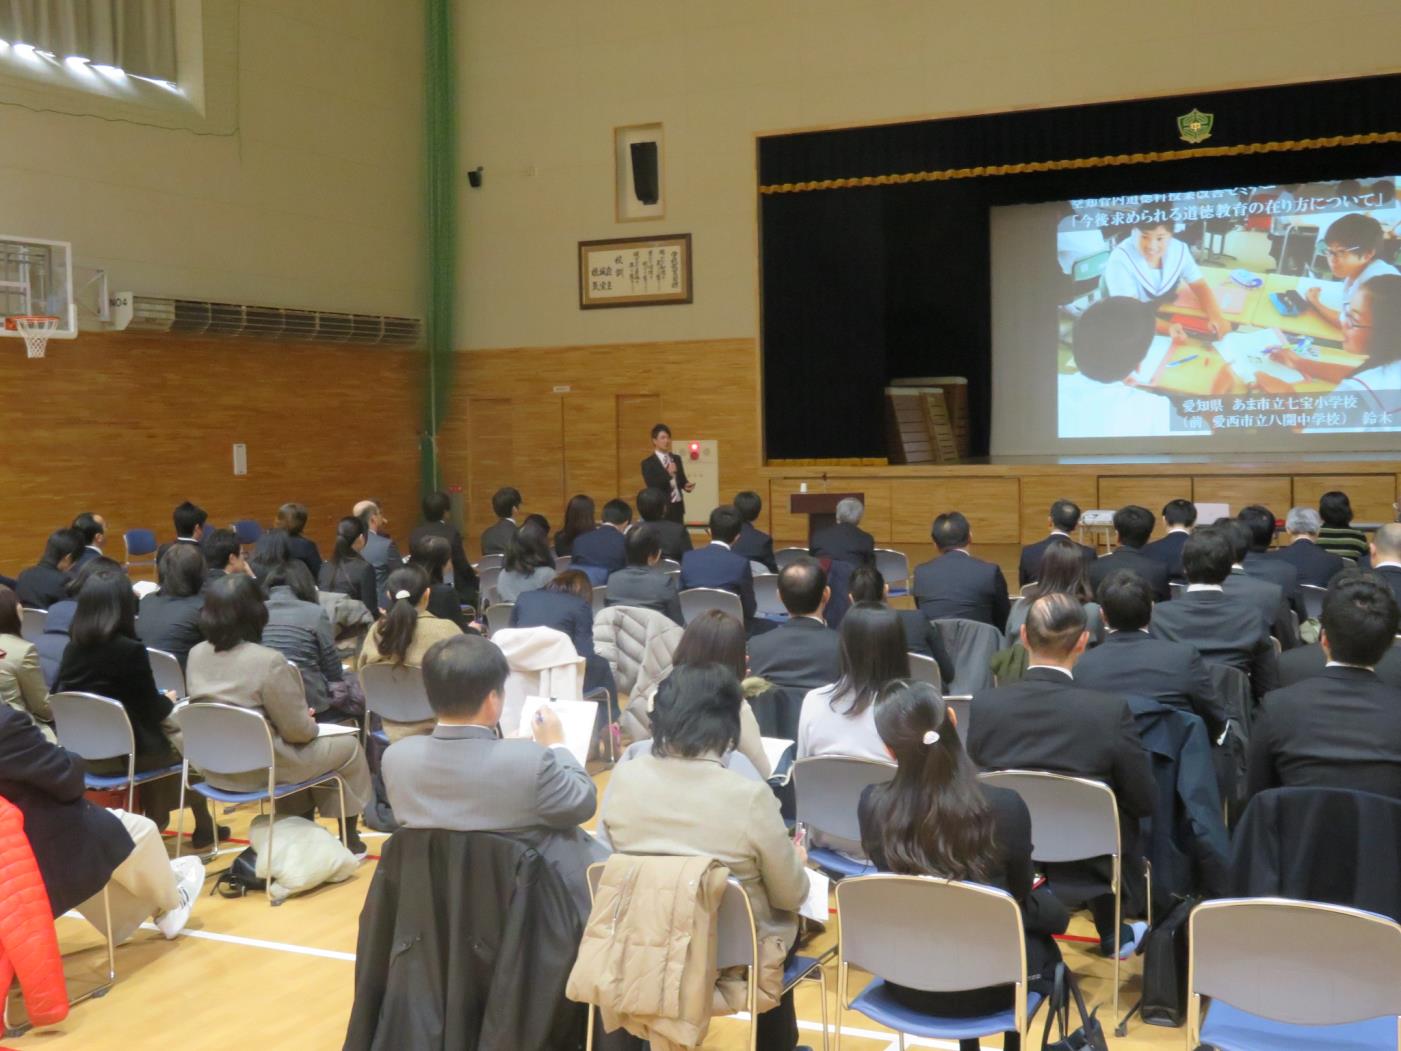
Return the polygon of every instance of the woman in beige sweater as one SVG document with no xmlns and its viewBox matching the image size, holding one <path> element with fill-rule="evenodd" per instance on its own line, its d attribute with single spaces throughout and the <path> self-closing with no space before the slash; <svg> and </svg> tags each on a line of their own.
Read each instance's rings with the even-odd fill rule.
<svg viewBox="0 0 1401 1051">
<path fill-rule="evenodd" d="M 22 623 L 18 599 L 10 588 L 0 586 L 0 701 L 29 716 L 52 743 L 55 739 L 52 729 L 47 724 L 52 721 L 47 688 L 35 646 L 22 638 Z"/>
</svg>

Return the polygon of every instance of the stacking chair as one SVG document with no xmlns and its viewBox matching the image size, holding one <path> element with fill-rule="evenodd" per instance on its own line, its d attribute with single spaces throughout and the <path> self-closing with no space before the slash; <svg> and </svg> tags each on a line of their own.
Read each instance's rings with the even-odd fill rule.
<svg viewBox="0 0 1401 1051">
<path fill-rule="evenodd" d="M 169 652 L 149 647 L 147 653 L 157 689 L 163 691 L 170 690 L 174 692 L 177 700 L 184 700 L 188 696 L 184 673 L 177 658 Z"/>
<path fill-rule="evenodd" d="M 130 571 L 137 568 L 155 569 L 158 546 L 154 530 L 137 528 L 126 530 L 123 534 L 126 556 L 124 568 Z"/>
<path fill-rule="evenodd" d="M 276 760 L 272 731 L 263 715 L 251 709 L 218 702 L 186 702 L 177 706 L 171 716 L 181 730 L 184 757 L 176 838 L 176 857 L 180 856 L 187 788 L 225 804 L 266 803 L 269 809 L 268 836 L 266 849 L 270 873 L 275 856 L 273 848 L 277 799 L 329 782 L 335 782 L 340 804 L 340 824 L 342 842 L 348 849 L 343 780 L 337 772 L 331 771 L 300 782 L 284 784 L 277 783 Z M 206 782 L 191 784 L 189 775 L 192 763 L 203 775 L 232 774 L 267 770 L 267 789 L 237 791 L 218 788 Z M 215 822 L 213 852 L 218 853 L 218 826 Z M 282 903 L 269 895 L 269 902 L 275 906 Z"/>
<path fill-rule="evenodd" d="M 957 729 L 961 739 L 967 741 L 971 726 L 971 709 L 972 695 L 966 694 L 947 694 L 942 698 L 945 705 L 953 709 L 957 724 Z"/>
<path fill-rule="evenodd" d="M 27 607 L 21 607 L 21 635 L 24 640 L 35 644 L 44 632 L 48 615 L 47 610 Z"/>
<path fill-rule="evenodd" d="M 1033 861 L 1041 863 L 1069 862 L 1109 856 L 1112 868 L 1112 890 L 1115 900 L 1115 923 L 1113 965 L 1113 1016 L 1118 1019 L 1120 987 L 1120 938 L 1122 922 L 1122 854 L 1118 808 L 1114 791 L 1101 782 L 1042 771 L 1006 770 L 979 774 L 980 781 L 1016 791 L 1028 807 L 1032 823 Z M 1145 878 L 1148 921 L 1151 928 L 1151 882 L 1148 863 L 1145 858 Z"/>
<path fill-rule="evenodd" d="M 661 568 L 675 579 L 679 579 L 681 568 L 680 563 L 672 559 L 662 558 L 657 565 Z"/>
<path fill-rule="evenodd" d="M 108 776 L 86 773 L 87 788 L 95 790 L 127 790 L 126 811 L 134 812 L 135 786 L 180 774 L 182 768 L 179 764 L 140 773 L 136 773 L 134 736 L 126 710 L 119 701 L 92 693 L 76 692 L 58 692 L 49 697 L 59 744 L 86 760 L 98 760 L 126 756 L 127 774 Z"/>
<path fill-rule="evenodd" d="M 1037 582 L 1033 581 L 1021 586 L 1019 590 L 1019 597 L 1025 598 L 1029 597 L 1031 590 L 1037 586 Z"/>
<path fill-rule="evenodd" d="M 486 615 L 487 632 L 488 636 L 500 629 L 509 627 L 511 617 L 515 604 L 495 601 L 487 608 Z"/>
<path fill-rule="evenodd" d="M 897 550 L 877 548 L 874 552 L 876 569 L 880 572 L 890 590 L 890 597 L 909 595 L 910 579 L 909 559 L 906 554 Z"/>
<path fill-rule="evenodd" d="M 1198 905 L 1189 919 L 1187 1046 L 1209 1045 L 1227 1051 L 1238 1049 L 1361 1051 L 1397 1047 L 1401 1005 L 1401 925 L 1382 915 L 1343 906 L 1277 898 L 1213 900 Z M 1202 1025 L 1203 996 L 1212 1001 Z"/>
<path fill-rule="evenodd" d="M 555 556 L 555 568 L 557 573 L 562 572 L 572 567 L 572 556 L 567 555 Z"/>
<path fill-rule="evenodd" d="M 482 556 L 478 563 L 475 564 L 474 568 L 479 574 L 485 570 L 494 569 L 501 569 L 504 564 L 504 555 L 500 554 L 491 554 Z"/>
<path fill-rule="evenodd" d="M 1307 619 L 1316 620 L 1320 619 L 1328 588 L 1307 584 L 1300 584 L 1300 591 Z"/>
<path fill-rule="evenodd" d="M 942 690 L 942 677 L 937 662 L 931 657 L 911 652 L 907 654 L 910 666 L 911 678 L 915 681 L 926 683 L 933 686 L 937 689 Z"/>
<path fill-rule="evenodd" d="M 808 557 L 809 553 L 806 548 L 798 547 L 786 547 L 775 552 L 775 563 L 780 571 L 787 566 L 801 558 Z"/>
<path fill-rule="evenodd" d="M 749 1024 L 749 1034 L 745 1046 L 751 1051 L 757 1050 L 757 985 L 758 937 L 752 907 L 741 883 L 735 877 L 729 877 L 717 917 L 716 967 L 721 969 L 741 966 L 747 968 L 746 989 L 746 1008 Z M 815 981 L 819 984 L 824 1051 L 828 1047 L 825 973 L 821 965 L 830 952 L 821 957 L 794 956 L 785 968 L 782 991 L 783 995 L 803 980 Z M 605 867 L 604 863 L 596 863 L 588 867 L 587 876 L 591 900 L 595 897 Z M 589 1003 L 586 1051 L 593 1051 L 596 1007 Z"/>
<path fill-rule="evenodd" d="M 789 615 L 779 596 L 776 573 L 754 574 L 753 580 L 756 605 L 756 614 L 768 620 L 780 621 L 787 620 Z"/>
<path fill-rule="evenodd" d="M 796 819 L 810 831 L 838 839 L 848 846 L 859 847 L 861 837 L 857 813 L 861 794 L 868 785 L 886 783 L 893 779 L 896 769 L 895 764 L 854 757 L 825 755 L 799 759 L 793 765 L 791 774 L 796 796 Z M 837 879 L 873 872 L 869 863 L 851 860 L 834 848 L 809 846 L 808 859 L 822 871 Z"/>
<path fill-rule="evenodd" d="M 743 607 L 738 594 L 722 589 L 703 587 L 685 589 L 679 593 L 684 623 L 688 624 L 699 615 L 713 609 L 717 609 L 732 616 L 743 623 Z"/>
<path fill-rule="evenodd" d="M 500 567 L 489 567 L 478 570 L 479 582 L 479 593 L 484 595 L 489 591 L 494 591 L 502 571 Z"/>
<path fill-rule="evenodd" d="M 606 607 L 607 589 L 606 584 L 593 586 L 592 589 L 591 602 L 592 610 L 595 615 Z"/>
<path fill-rule="evenodd" d="M 434 713 L 426 693 L 420 668 L 408 665 L 398 666 L 387 663 L 372 663 L 360 670 L 360 684 L 366 700 L 366 712 L 362 729 L 362 743 L 369 736 L 370 713 L 398 722 L 416 722 L 434 718 Z M 487 612 L 489 624 L 496 606 Z"/>
<path fill-rule="evenodd" d="M 925 876 L 878 874 L 844 880 L 836 885 L 839 957 L 835 1047 L 840 1051 L 844 1011 L 851 1009 L 898 1032 L 898 1046 L 903 1050 L 905 1034 L 938 1039 L 970 1039 L 1016 1031 L 1027 1048 L 1027 1023 L 1042 1003 L 1042 996 L 1027 989 L 1025 942 L 1020 907 L 1007 892 L 992 887 Z M 887 982 L 927 991 L 955 991 L 1007 984 L 1014 986 L 1013 1008 L 981 1017 L 937 1017 L 901 1006 L 888 991 Z M 855 999 L 848 998 L 849 970 L 853 965 L 873 975 L 873 980 Z M 937 936 L 912 936 L 912 932 L 937 932 Z"/>
</svg>

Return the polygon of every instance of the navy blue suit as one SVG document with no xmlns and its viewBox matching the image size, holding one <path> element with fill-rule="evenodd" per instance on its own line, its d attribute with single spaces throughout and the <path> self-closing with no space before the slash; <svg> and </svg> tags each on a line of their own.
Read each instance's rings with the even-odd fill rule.
<svg viewBox="0 0 1401 1051">
<path fill-rule="evenodd" d="M 954 549 L 915 568 L 913 593 L 920 612 L 929 620 L 957 618 L 979 621 L 1004 631 L 1010 610 L 1010 602 L 1006 583 L 999 565 L 977 559 L 961 549 Z"/>
<path fill-rule="evenodd" d="M 571 565 L 600 567 L 611 573 L 625 568 L 627 564 L 625 536 L 622 532 L 610 525 L 600 525 L 593 530 L 575 537 L 571 549 L 573 561 Z"/>
<path fill-rule="evenodd" d="M 1303 538 L 1278 549 L 1269 557 L 1292 564 L 1297 571 L 1299 585 L 1307 584 L 1326 588 L 1334 576 L 1348 565 L 1340 556 L 1330 553 L 1311 540 Z"/>
<path fill-rule="evenodd" d="M 761 563 L 772 573 L 778 573 L 772 539 L 770 535 L 756 528 L 750 523 L 746 522 L 742 526 L 740 535 L 732 546 L 733 551 L 755 562 Z"/>
<path fill-rule="evenodd" d="M 607 687 L 611 696 L 616 697 L 616 686 L 608 662 L 596 654 L 593 643 L 593 612 L 590 603 L 575 595 L 565 592 L 538 589 L 522 593 L 517 598 L 511 613 L 510 628 L 551 627 L 569 636 L 578 654 L 585 659 L 585 676 L 584 687 L 586 691 L 602 686 Z"/>
<path fill-rule="evenodd" d="M 1145 544 L 1140 550 L 1140 554 L 1159 562 L 1167 567 L 1170 581 L 1186 581 L 1185 571 L 1182 560 L 1183 549 L 1190 534 L 1185 532 L 1171 532 L 1158 540 Z"/>
<path fill-rule="evenodd" d="M 731 550 L 719 542 L 713 542 L 705 547 L 690 551 L 683 556 L 680 580 L 682 590 L 699 587 L 717 588 L 732 591 L 740 597 L 746 624 L 753 619 L 756 609 L 752 574 L 748 558 Z"/>
<path fill-rule="evenodd" d="M 1093 562 L 1097 556 L 1097 550 L 1093 547 L 1080 544 L 1065 534 L 1056 533 L 1048 536 L 1043 540 L 1024 546 L 1020 553 L 1018 573 L 1020 587 L 1038 580 L 1041 562 L 1047 548 L 1057 539 L 1062 539 L 1075 544 L 1087 564 Z"/>
</svg>

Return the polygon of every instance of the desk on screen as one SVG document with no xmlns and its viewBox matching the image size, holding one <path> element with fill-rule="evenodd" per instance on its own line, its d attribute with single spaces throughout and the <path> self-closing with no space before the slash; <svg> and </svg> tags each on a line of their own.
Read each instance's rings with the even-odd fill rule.
<svg viewBox="0 0 1401 1051">
<path fill-rule="evenodd" d="M 1216 295 L 1224 318 L 1234 324 L 1250 323 L 1264 292 L 1263 288 L 1246 288 L 1233 280 L 1230 269 L 1204 266 L 1200 268 L 1203 278 Z M 1184 282 L 1179 285 L 1177 299 L 1160 309 L 1160 316 L 1176 315 L 1201 318 L 1206 316 L 1190 286 Z"/>
<path fill-rule="evenodd" d="M 1277 328 L 1286 333 L 1306 336 L 1317 339 L 1341 343 L 1341 332 L 1338 326 L 1331 324 L 1312 309 L 1291 317 L 1281 314 L 1270 299 L 1270 294 L 1316 286 L 1321 289 L 1324 303 L 1336 310 L 1341 308 L 1341 283 L 1320 281 L 1296 276 L 1273 274 L 1266 277 L 1262 296 L 1258 300 L 1251 323 L 1263 328 Z"/>
</svg>

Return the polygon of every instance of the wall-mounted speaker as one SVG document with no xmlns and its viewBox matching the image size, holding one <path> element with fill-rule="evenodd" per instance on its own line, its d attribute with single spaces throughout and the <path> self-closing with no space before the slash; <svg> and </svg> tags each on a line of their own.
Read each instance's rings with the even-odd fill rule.
<svg viewBox="0 0 1401 1051">
<path fill-rule="evenodd" d="M 658 145 L 655 141 L 645 141 L 630 144 L 633 190 L 638 201 L 645 205 L 656 205 L 660 196 Z"/>
</svg>

